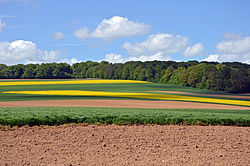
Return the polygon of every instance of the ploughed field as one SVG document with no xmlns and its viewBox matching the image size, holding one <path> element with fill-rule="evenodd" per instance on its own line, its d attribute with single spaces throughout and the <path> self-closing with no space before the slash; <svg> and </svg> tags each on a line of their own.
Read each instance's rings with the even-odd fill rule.
<svg viewBox="0 0 250 166">
<path fill-rule="evenodd" d="M 60 125 L 62 126 L 27 127 L 15 128 L 6 131 L 0 130 L 0 165 L 30 165 L 34 166 L 39 165 L 82 165 L 86 166 L 93 165 L 183 165 L 187 166 L 206 165 L 239 165 L 246 166 L 250 164 L 249 155 L 250 151 L 249 136 L 250 131 L 248 127 L 222 126 L 189 126 L 167 125 L 118 125 Z"/>
<path fill-rule="evenodd" d="M 229 94 L 163 84 L 159 84 L 140 81 L 120 80 L 0 80 L 0 165 L 245 165 L 249 164 L 250 106 L 250 96 L 242 94 Z"/>
</svg>

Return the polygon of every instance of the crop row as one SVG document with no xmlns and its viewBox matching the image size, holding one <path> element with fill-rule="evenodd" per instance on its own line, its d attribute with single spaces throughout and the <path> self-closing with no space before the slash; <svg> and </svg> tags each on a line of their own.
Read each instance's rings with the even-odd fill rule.
<svg viewBox="0 0 250 166">
<path fill-rule="evenodd" d="M 250 126 L 250 110 L 191 110 L 185 109 L 181 110 L 169 109 L 155 109 L 111 108 L 101 108 L 79 107 L 26 107 L 20 108 L 0 108 L 0 125 L 16 126 L 31 125 L 29 126 L 40 125 L 59 125 L 67 123 L 81 123 L 94 124 L 98 123 L 103 124 L 120 124 L 118 125 L 127 124 L 158 124 L 162 125 L 167 124 L 176 124 L 199 125 L 220 125 L 243 126 Z"/>
</svg>

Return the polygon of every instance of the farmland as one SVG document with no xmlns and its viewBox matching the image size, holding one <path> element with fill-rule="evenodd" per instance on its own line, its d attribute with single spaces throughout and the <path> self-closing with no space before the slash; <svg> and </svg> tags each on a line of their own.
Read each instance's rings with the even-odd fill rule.
<svg viewBox="0 0 250 166">
<path fill-rule="evenodd" d="M 109 1 L 94 0 L 90 1 L 26 0 L 0 0 L 0 166 L 197 166 L 250 166 L 250 29 L 249 12 L 250 0 L 234 1 L 199 1 L 195 0 L 185 1 L 145 1 L 141 0 Z"/>
<path fill-rule="evenodd" d="M 93 124 L 97 123 L 108 124 L 175 124 L 225 125 L 250 126 L 250 99 L 245 95 L 235 95 L 219 92 L 215 92 L 204 90 L 199 90 L 194 88 L 182 87 L 166 84 L 160 84 L 140 81 L 118 80 L 35 80 L 27 80 L 23 81 L 0 81 L 0 106 L 7 103 L 11 103 L 15 101 L 20 104 L 13 108 L 7 106 L 0 108 L 0 124 L 13 126 L 34 125 L 57 125 L 67 123 L 86 123 Z M 119 108 L 127 106 L 115 106 L 118 108 L 113 108 L 112 104 L 99 108 L 102 99 L 102 105 L 111 100 L 121 102 L 125 101 L 133 103 L 133 100 L 142 102 L 138 105 L 142 106 L 149 101 L 153 103 L 149 108 L 135 106 L 135 108 Z M 60 105 L 56 105 L 60 100 L 66 100 L 61 104 L 72 101 L 74 103 L 77 99 L 79 104 L 82 101 L 87 101 L 96 102 L 92 108 L 86 105 L 82 107 L 72 104 L 70 107 L 58 107 Z M 45 107 L 47 105 L 32 105 L 28 107 L 21 107 L 21 103 L 26 101 L 35 103 L 42 100 L 49 101 L 55 101 L 56 108 L 52 105 Z M 168 107 L 170 102 L 176 102 L 176 105 L 188 105 L 197 105 L 197 109 L 186 109 L 182 107 L 175 109 Z M 166 101 L 165 107 L 157 107 L 157 101 L 162 102 Z M 176 91 L 185 92 L 189 94 L 178 94 Z M 164 93 L 161 91 L 170 91 L 174 93 Z M 206 103 L 207 109 L 202 108 Z M 220 106 L 224 107 L 224 111 Z M 200 93 L 204 96 L 199 96 Z M 198 105 L 202 106 L 199 109 Z"/>
<path fill-rule="evenodd" d="M 209 165 L 248 165 L 249 161 L 249 127 L 221 126 L 191 126 L 169 125 L 88 125 L 82 124 L 78 125 L 70 124 L 72 125 L 23 127 L 5 131 L 0 130 L 0 162 L 2 166 L 8 163 L 8 165 L 98 165 L 142 165 L 147 162 L 150 165 L 204 165 L 205 162 Z"/>
</svg>

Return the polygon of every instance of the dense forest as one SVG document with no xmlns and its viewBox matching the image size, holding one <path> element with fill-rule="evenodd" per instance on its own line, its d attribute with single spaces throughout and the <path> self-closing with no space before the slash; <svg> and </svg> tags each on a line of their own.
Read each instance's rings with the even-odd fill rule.
<svg viewBox="0 0 250 166">
<path fill-rule="evenodd" d="M 228 62 L 224 63 L 191 61 L 185 62 L 163 61 L 152 61 L 144 62 L 134 61 L 123 63 L 117 63 L 113 64 L 103 61 L 99 63 L 97 62 L 88 61 L 86 62 L 76 63 L 71 66 L 66 63 L 54 63 L 32 64 L 23 65 L 21 64 L 9 66 L 0 63 L 0 79 L 56 79 L 79 78 L 89 78 L 112 79 L 119 79 L 140 80 L 161 83 L 165 83 L 211 90 L 218 91 L 222 91 L 234 93 L 250 92 L 250 65 L 237 62 Z"/>
</svg>

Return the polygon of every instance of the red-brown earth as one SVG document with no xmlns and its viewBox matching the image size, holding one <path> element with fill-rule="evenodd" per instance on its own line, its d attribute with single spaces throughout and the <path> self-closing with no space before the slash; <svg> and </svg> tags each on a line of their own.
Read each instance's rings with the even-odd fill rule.
<svg viewBox="0 0 250 166">
<path fill-rule="evenodd" d="M 0 129 L 0 165 L 68 165 L 87 165 L 145 165 L 184 165 L 191 166 L 200 165 L 204 166 L 213 165 L 249 165 L 250 159 L 250 146 L 249 142 L 250 128 L 246 127 L 207 126 L 188 126 L 166 125 L 162 126 L 158 125 L 121 126 L 115 125 L 91 125 L 87 126 L 83 125 L 64 125 L 60 126 L 23 127 L 11 129 L 6 131 Z"/>
</svg>

